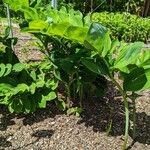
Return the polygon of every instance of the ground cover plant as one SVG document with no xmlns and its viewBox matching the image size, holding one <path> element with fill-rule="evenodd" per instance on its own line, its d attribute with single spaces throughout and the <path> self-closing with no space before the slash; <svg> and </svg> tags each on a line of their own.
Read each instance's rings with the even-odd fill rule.
<svg viewBox="0 0 150 150">
<path fill-rule="evenodd" d="M 24 13 L 24 22 L 20 24 L 22 31 L 31 33 L 41 41 L 41 50 L 45 55 L 46 64 L 40 70 L 41 75 L 37 76 L 42 78 L 42 84 L 40 81 L 40 87 L 42 88 L 41 95 L 45 89 L 45 85 L 48 90 L 48 96 L 44 97 L 44 103 L 43 107 L 45 107 L 45 101 L 56 98 L 56 96 L 53 92 L 53 98 L 49 97 L 49 93 L 57 87 L 57 83 L 53 85 L 54 81 L 53 78 L 57 78 L 64 86 L 66 94 L 66 105 L 63 100 L 59 100 L 58 103 L 60 102 L 62 107 L 67 107 L 69 111 L 74 112 L 82 111 L 76 108 L 72 110 L 71 103 L 71 99 L 80 99 L 80 106 L 82 106 L 82 101 L 86 95 L 87 89 L 84 91 L 85 87 L 90 87 L 90 93 L 98 93 L 99 96 L 103 96 L 106 89 L 106 81 L 108 80 L 113 82 L 120 92 L 124 102 L 126 118 L 125 135 L 125 139 L 123 149 L 125 149 L 128 140 L 129 120 L 129 109 L 128 104 L 129 98 L 133 103 L 138 96 L 137 91 L 149 89 L 150 87 L 149 81 L 150 77 L 150 68 L 149 64 L 150 56 L 150 51 L 143 51 L 143 42 L 127 43 L 116 41 L 112 41 L 110 37 L 110 33 L 108 29 L 100 24 L 91 21 L 89 16 L 84 17 L 79 11 L 75 11 L 72 9 L 67 10 L 64 6 L 59 10 L 52 9 L 49 5 L 45 8 L 36 6 L 37 7 L 29 7 L 28 1 L 24 0 L 24 4 L 17 1 L 11 1 L 7 0 L 13 10 L 18 11 L 18 10 Z M 35 82 L 36 72 L 32 71 L 28 71 L 24 68 L 18 71 L 20 73 L 23 69 L 32 79 L 31 83 L 35 83 L 37 88 L 39 88 Z M 31 96 L 33 93 L 27 87 L 33 84 L 28 84 L 20 92 L 30 92 Z M 2 96 L 1 103 L 5 102 L 3 97 L 7 97 L 8 100 L 10 100 L 6 93 L 2 91 Z M 20 96 L 22 108 L 24 108 L 27 103 L 22 102 L 23 95 Z M 9 65 L 2 63 L 0 65 L 4 68 Z M 51 70 L 51 66 L 53 69 L 52 76 L 48 75 Z M 2 74 L 2 80 L 6 74 L 5 70 Z M 46 75 L 48 82 L 43 80 Z M 133 122 L 135 122 L 135 117 L 133 114 Z M 15 71 L 13 65 L 11 70 Z M 43 68 L 46 72 L 41 71 Z M 41 68 L 41 63 L 38 68 Z M 33 91 L 36 91 L 34 86 Z M 31 106 L 35 106 L 32 103 Z M 18 92 L 14 94 L 18 94 Z"/>
</svg>

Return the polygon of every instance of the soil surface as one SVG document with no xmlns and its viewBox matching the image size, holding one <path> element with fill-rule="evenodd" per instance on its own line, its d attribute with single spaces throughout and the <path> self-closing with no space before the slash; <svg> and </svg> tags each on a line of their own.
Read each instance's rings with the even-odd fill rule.
<svg viewBox="0 0 150 150">
<path fill-rule="evenodd" d="M 122 100 L 117 95 L 110 87 L 110 91 L 106 94 L 108 95 L 102 99 L 92 100 L 83 102 L 83 106 L 84 110 L 80 117 L 72 116 L 74 115 L 69 116 L 62 112 L 57 109 L 54 103 L 48 103 L 46 109 L 37 110 L 35 113 L 26 115 L 18 115 L 9 113 L 5 106 L 0 105 L 0 150 L 121 150 L 123 142 L 124 128 L 125 123 L 124 120 L 124 106 Z M 132 131 L 131 127 L 129 140 L 128 145 L 128 149 L 135 150 L 150 150 L 150 91 L 145 92 L 140 94 L 144 95 L 137 100 L 136 101 L 136 108 L 137 106 L 136 116 L 137 120 L 136 125 L 136 139 L 133 143 Z M 19 38 L 18 43 L 15 48 L 15 52 L 22 61 L 31 60 L 41 59 L 42 55 L 37 48 L 36 43 L 34 38 L 27 34 L 20 35 L 20 33 L 16 30 L 14 34 Z"/>
<path fill-rule="evenodd" d="M 106 98 L 100 100 L 92 101 L 84 101 L 83 105 L 84 111 L 80 117 L 73 116 L 69 116 L 63 113 L 57 109 L 53 103 L 49 103 L 46 109 L 37 110 L 35 113 L 26 115 L 17 115 L 9 113 L 4 106 L 0 106 L 0 150 L 121 150 L 123 142 L 124 126 L 124 119 L 125 117 L 123 112 L 124 110 L 122 101 L 120 99 L 114 98 L 111 95 L 110 99 Z M 135 150 L 150 150 L 150 93 L 148 90 L 143 96 L 136 101 L 137 112 L 136 114 L 137 118 L 136 129 L 137 127 L 136 136 L 136 140 L 137 141 L 133 142 L 132 135 L 132 128 L 130 131 L 130 135 L 128 145 L 128 149 Z"/>
</svg>

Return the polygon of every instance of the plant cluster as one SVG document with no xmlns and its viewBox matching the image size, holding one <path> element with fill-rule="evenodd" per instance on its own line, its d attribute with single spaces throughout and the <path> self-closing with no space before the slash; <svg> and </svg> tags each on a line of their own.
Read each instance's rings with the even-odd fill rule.
<svg viewBox="0 0 150 150">
<path fill-rule="evenodd" d="M 53 69 L 52 68 L 52 64 L 49 62 L 42 62 L 38 64 L 24 64 L 19 62 L 19 60 L 12 49 L 12 44 L 15 45 L 18 39 L 14 38 L 10 38 L 9 35 L 9 27 L 7 27 L 5 32 L 5 36 L 4 37 L 0 37 L 0 43 L 1 43 L 5 46 L 5 50 L 0 50 L 0 104 L 3 104 L 8 106 L 10 112 L 14 112 L 21 113 L 21 112 L 28 113 L 33 112 L 38 108 L 45 108 L 46 106 L 46 102 L 55 99 L 56 97 L 55 89 L 57 88 L 57 84 L 58 84 L 54 77 L 52 73 Z"/>
<path fill-rule="evenodd" d="M 105 27 L 98 23 L 91 21 L 90 16 L 83 17 L 82 13 L 63 7 L 59 10 L 53 9 L 49 6 L 44 8 L 37 5 L 34 7 L 29 7 L 29 1 L 27 0 L 5 0 L 13 10 L 23 12 L 25 21 L 20 26 L 23 32 L 31 33 L 41 41 L 42 45 L 41 53 L 42 51 L 45 55 L 45 60 L 48 64 L 47 64 L 39 70 L 40 73 L 39 77 L 35 71 L 28 71 L 24 69 L 33 80 L 25 86 L 21 91 L 30 93 L 29 95 L 33 94 L 31 88 L 32 82 L 38 88 L 36 83 L 42 78 L 42 83 L 40 83 L 41 92 L 37 91 L 38 93 L 42 94 L 42 99 L 45 91 L 44 86 L 49 90 L 48 96 L 44 97 L 44 102 L 52 99 L 50 94 L 57 87 L 56 85 L 52 86 L 54 82 L 53 78 L 57 78 L 57 80 L 64 88 L 65 96 L 66 96 L 65 100 L 58 100 L 57 102 L 64 110 L 67 106 L 69 113 L 74 113 L 81 112 L 81 109 L 71 107 L 71 101 L 73 100 L 80 99 L 80 106 L 82 106 L 82 101 L 88 93 L 94 94 L 96 93 L 100 96 L 102 96 L 107 88 L 106 83 L 109 79 L 117 87 L 121 94 L 124 102 L 126 119 L 125 134 L 125 139 L 123 147 L 123 150 L 125 150 L 128 138 L 129 122 L 129 109 L 128 102 L 129 98 L 133 103 L 138 96 L 137 92 L 141 90 L 145 90 L 150 88 L 150 67 L 149 63 L 150 59 L 150 51 L 144 51 L 143 48 L 144 43 L 140 42 L 131 43 L 127 44 L 116 40 L 111 40 L 109 30 Z M 16 101 L 6 96 L 10 93 L 8 96 L 14 92 L 2 92 L 2 93 L 7 100 Z M 24 103 L 24 98 L 23 94 L 21 99 L 19 96 L 19 103 L 21 100 L 22 107 L 26 106 L 28 98 Z M 53 73 L 51 70 L 48 66 L 49 63 L 53 67 Z M 17 72 L 13 65 L 12 67 L 12 71 Z M 1 102 L 5 102 L 5 100 L 2 96 Z M 48 82 L 44 80 L 46 75 Z M 35 96 L 34 100 L 39 104 L 37 100 Z M 41 68 L 41 65 L 35 68 Z M 40 71 L 44 69 L 46 72 Z M 52 75 L 48 75 L 50 71 Z M 6 76 L 4 72 L 2 76 Z M 57 97 L 54 94 L 53 98 Z M 35 104 L 30 105 L 35 107 Z M 118 74 L 117 79 L 116 74 Z"/>
<path fill-rule="evenodd" d="M 114 39 L 118 38 L 119 40 L 123 40 L 127 42 L 142 41 L 146 43 L 147 43 L 150 38 L 150 19 L 148 18 L 142 18 L 135 15 L 133 15 L 126 13 L 122 14 L 118 13 L 113 13 L 104 12 L 100 13 L 94 13 L 92 16 L 93 21 L 99 22 L 101 24 L 105 26 L 110 29 L 111 33 L 111 37 Z"/>
</svg>

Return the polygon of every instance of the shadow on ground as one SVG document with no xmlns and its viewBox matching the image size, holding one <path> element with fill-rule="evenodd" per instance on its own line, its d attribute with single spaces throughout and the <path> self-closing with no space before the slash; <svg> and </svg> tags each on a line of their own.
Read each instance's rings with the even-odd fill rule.
<svg viewBox="0 0 150 150">
<path fill-rule="evenodd" d="M 22 119 L 23 125 L 33 125 L 35 123 L 41 122 L 48 118 L 53 118 L 57 115 L 62 114 L 63 112 L 57 109 L 54 103 L 48 103 L 48 105 L 46 109 L 39 109 L 35 112 L 31 114 L 13 114 L 9 113 L 5 106 L 1 105 L 0 106 L 0 131 L 4 131 L 7 130 L 8 126 L 15 125 L 15 121 L 13 120 L 18 119 Z"/>
<path fill-rule="evenodd" d="M 97 100 L 91 104 L 91 103 L 84 102 L 84 108 L 85 110 L 81 116 L 81 118 L 79 122 L 78 120 L 78 124 L 80 124 L 84 123 L 86 127 L 93 127 L 93 131 L 96 132 L 105 132 L 110 136 L 117 136 L 124 135 L 125 119 L 124 110 L 124 106 L 123 102 L 119 99 L 115 99 L 112 97 L 110 98 L 105 98 L 101 100 Z M 145 113 L 146 112 L 138 113 L 137 111 L 136 116 L 136 138 L 129 149 L 132 148 L 133 144 L 136 142 L 138 142 L 144 144 L 150 145 L 150 116 Z M 133 139 L 132 132 L 133 134 L 132 129 L 130 129 L 129 134 L 132 139 Z M 132 103 L 129 103 L 129 108 L 131 104 Z M 132 118 L 131 114 L 130 117 Z"/>
<path fill-rule="evenodd" d="M 36 130 L 38 131 L 34 131 L 31 136 L 41 138 L 51 138 L 51 137 L 54 133 L 54 131 L 52 130 Z"/>
<path fill-rule="evenodd" d="M 4 131 L 8 128 L 7 127 L 15 124 L 15 121 L 13 120 L 15 117 L 15 115 L 14 114 L 10 114 L 6 108 L 5 106 L 1 105 L 0 106 L 0 131 Z"/>
<path fill-rule="evenodd" d="M 8 141 L 7 142 L 7 137 L 0 136 L 0 147 L 6 148 L 12 146 L 12 143 Z"/>
<path fill-rule="evenodd" d="M 41 122 L 48 118 L 52 118 L 61 113 L 62 112 L 58 110 L 55 105 L 51 103 L 52 104 L 48 104 L 48 107 L 46 109 L 42 109 L 38 110 L 34 113 L 25 115 L 21 114 L 21 115 L 12 114 L 7 111 L 6 107 L 0 105 L 0 133 L 3 131 L 5 132 L 9 126 L 15 125 L 17 123 L 15 123 L 17 119 L 21 120 L 23 120 L 18 122 L 22 122 L 22 126 L 32 125 L 36 123 Z M 24 148 L 30 145 L 34 145 L 36 143 L 42 138 L 49 138 L 49 140 L 54 133 L 54 130 L 33 130 L 33 134 L 32 132 L 31 137 L 36 137 L 36 139 L 32 142 L 28 144 L 21 147 L 16 148 L 16 150 L 18 149 L 19 150 Z M 8 139 L 7 137 L 4 137 L 0 135 L 0 148 L 4 149 L 12 146 L 12 144 Z M 8 137 L 10 136 L 9 134 Z M 3 132 L 2 133 L 3 135 Z"/>
<path fill-rule="evenodd" d="M 28 144 L 21 146 L 23 147 L 19 147 L 15 150 L 19 150 L 25 148 L 30 145 L 34 145 L 36 143 L 42 138 L 49 138 L 49 140 L 54 133 L 54 131 L 52 130 L 36 130 L 38 131 L 34 131 L 31 136 L 34 137 L 38 138 L 34 141 Z"/>
</svg>

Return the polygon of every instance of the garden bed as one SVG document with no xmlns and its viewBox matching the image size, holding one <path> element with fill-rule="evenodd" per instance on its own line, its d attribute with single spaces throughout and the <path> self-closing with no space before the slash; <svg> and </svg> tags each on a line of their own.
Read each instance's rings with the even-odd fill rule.
<svg viewBox="0 0 150 150">
<path fill-rule="evenodd" d="M 69 116 L 62 112 L 57 109 L 53 103 L 49 103 L 46 109 L 36 111 L 35 113 L 27 115 L 17 115 L 9 113 L 4 106 L 0 106 L 0 149 L 4 149 L 8 150 L 13 149 L 26 150 L 30 149 L 31 150 L 52 150 L 66 150 L 66 149 L 70 150 L 74 149 L 79 150 L 120 150 L 122 146 L 123 142 L 124 128 L 124 108 L 122 100 L 117 98 L 115 94 L 110 90 L 110 91 L 105 98 L 92 101 L 84 101 L 83 107 L 85 111 L 81 115 L 80 117 L 73 116 Z M 137 138 L 135 143 L 132 143 L 132 135 L 130 134 L 129 142 L 129 146 L 132 146 L 127 149 L 138 150 L 150 150 L 150 93 L 148 90 L 140 99 L 136 101 L 137 111 Z M 17 56 L 23 61 L 32 60 L 32 61 L 41 59 L 42 55 L 37 48 L 35 44 L 35 40 L 29 35 L 22 35 L 18 34 L 17 27 L 13 36 L 18 36 L 19 40 L 17 45 L 15 48 Z M 27 47 L 29 49 L 24 50 L 23 47 Z M 30 43 L 28 42 L 30 39 Z"/>
<path fill-rule="evenodd" d="M 13 150 L 64 150 L 101 150 L 120 150 L 123 142 L 124 126 L 123 103 L 119 100 L 114 100 L 112 97 L 113 93 L 109 93 L 109 98 L 92 102 L 84 102 L 84 106 L 85 110 L 80 117 L 72 116 L 68 116 L 63 113 L 56 108 L 52 103 L 48 104 L 47 108 L 43 110 L 39 110 L 32 114 L 26 115 L 21 115 L 9 114 L 5 107 L 1 106 L 0 111 L 0 149 Z M 146 92 L 141 98 L 136 101 L 137 111 L 137 141 L 134 143 L 132 143 L 132 135 L 129 139 L 129 145 L 131 145 L 131 150 L 149 150 L 150 148 L 150 92 Z M 109 128 L 109 126 L 112 119 L 112 127 L 110 131 L 109 135 L 107 135 Z"/>
</svg>

